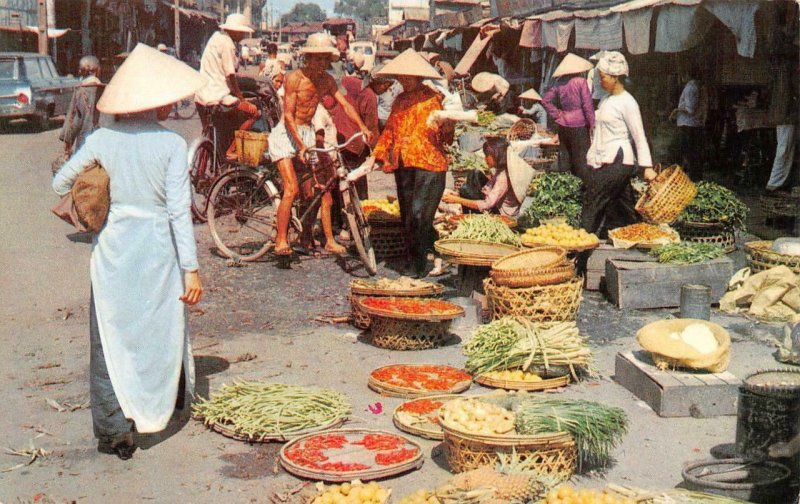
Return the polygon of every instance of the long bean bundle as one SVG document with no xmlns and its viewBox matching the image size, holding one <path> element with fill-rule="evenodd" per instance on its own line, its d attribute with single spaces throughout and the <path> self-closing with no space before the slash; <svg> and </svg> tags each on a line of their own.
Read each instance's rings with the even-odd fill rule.
<svg viewBox="0 0 800 504">
<path fill-rule="evenodd" d="M 193 412 L 195 416 L 202 419 L 206 425 L 217 424 L 223 425 L 240 435 L 245 435 L 252 439 L 272 435 L 284 435 L 326 425 L 348 415 L 351 411 L 351 404 L 345 395 L 330 389 L 271 383 L 235 380 L 233 385 L 225 385 L 208 399 L 202 400 L 193 405 Z"/>
<path fill-rule="evenodd" d="M 475 240 L 493 243 L 507 244 L 517 246 L 522 246 L 519 235 L 513 232 L 507 225 L 491 215 L 483 214 L 478 214 L 463 218 L 449 238 L 454 239 L 462 239 Z"/>
<path fill-rule="evenodd" d="M 627 431 L 628 421 L 626 414 L 621 408 L 608 406 L 595 402 L 582 400 L 529 398 L 519 404 L 515 411 L 516 431 L 521 434 L 530 435 L 567 431 L 572 434 L 577 444 L 579 468 L 586 464 L 592 467 L 605 467 L 610 463 L 612 450 L 617 446 Z"/>
<path fill-rule="evenodd" d="M 567 367 L 577 380 L 576 367 L 591 373 L 592 354 L 587 346 L 586 339 L 581 335 L 574 322 L 567 322 L 548 324 L 536 324 L 526 320 L 509 317 L 504 317 L 491 323 L 478 327 L 469 341 L 464 345 L 463 352 L 467 357 L 466 370 L 474 375 L 496 370 L 516 369 L 540 371 L 543 367 L 546 374 L 555 367 Z"/>
</svg>

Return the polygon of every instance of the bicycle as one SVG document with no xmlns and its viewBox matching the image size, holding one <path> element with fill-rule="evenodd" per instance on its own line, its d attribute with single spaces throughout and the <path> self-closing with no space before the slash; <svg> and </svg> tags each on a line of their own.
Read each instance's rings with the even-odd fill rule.
<svg viewBox="0 0 800 504">
<path fill-rule="evenodd" d="M 239 261 L 254 261 L 266 254 L 273 245 L 277 221 L 276 214 L 280 199 L 279 188 L 273 180 L 278 180 L 270 166 L 253 169 L 239 167 L 224 173 L 213 186 L 209 197 L 208 222 L 212 237 L 219 251 L 230 258 Z M 377 263 L 369 235 L 370 229 L 354 184 L 347 179 L 348 171 L 342 160 L 341 150 L 363 134 L 357 133 L 342 144 L 328 148 L 309 148 L 307 153 L 337 154 L 333 160 L 335 174 L 306 206 L 306 210 L 297 216 L 299 200 L 292 207 L 293 214 L 290 223 L 290 231 L 298 236 L 302 233 L 304 221 L 326 192 L 336 187 L 341 191 L 344 202 L 344 210 L 350 231 L 351 238 L 368 273 L 373 276 L 377 271 Z M 300 183 L 313 176 L 309 174 Z"/>
</svg>

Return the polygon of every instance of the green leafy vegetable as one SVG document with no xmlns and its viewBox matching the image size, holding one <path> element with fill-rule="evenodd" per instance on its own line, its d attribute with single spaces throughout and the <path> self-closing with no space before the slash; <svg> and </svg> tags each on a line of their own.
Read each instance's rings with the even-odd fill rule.
<svg viewBox="0 0 800 504">
<path fill-rule="evenodd" d="M 564 216 L 569 224 L 575 227 L 579 227 L 581 210 L 581 180 L 577 177 L 567 173 L 546 173 L 531 183 L 530 195 L 532 200 L 520 218 L 519 228 L 529 228 L 539 226 L 542 220 L 550 219 L 555 217 Z"/>
<path fill-rule="evenodd" d="M 725 255 L 725 249 L 718 244 L 708 243 L 680 242 L 661 246 L 650 251 L 650 254 L 657 257 L 659 263 L 690 264 L 712 260 Z"/>
<path fill-rule="evenodd" d="M 684 222 L 713 223 L 719 223 L 732 226 L 744 230 L 746 229 L 746 220 L 749 209 L 732 191 L 716 183 L 706 181 L 697 182 L 697 194 L 693 201 L 686 207 L 678 219 Z"/>
</svg>

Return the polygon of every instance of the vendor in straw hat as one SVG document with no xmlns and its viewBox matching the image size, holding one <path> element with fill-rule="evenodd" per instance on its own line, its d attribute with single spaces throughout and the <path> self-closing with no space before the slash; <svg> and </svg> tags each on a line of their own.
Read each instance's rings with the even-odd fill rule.
<svg viewBox="0 0 800 504">
<path fill-rule="evenodd" d="M 164 430 L 182 393 L 178 385 L 183 381 L 189 394 L 193 393 L 193 362 L 188 338 L 185 304 L 196 304 L 202 295 L 190 209 L 190 180 L 186 167 L 187 145 L 182 137 L 157 123 L 167 117 L 175 102 L 194 94 L 205 82 L 199 73 L 177 59 L 140 43 L 113 77 L 96 107 L 100 112 L 117 116 L 115 122 L 92 133 L 71 159 L 57 172 L 51 185 L 58 194 L 66 194 L 84 168 L 98 161 L 105 169 L 110 179 L 110 210 L 104 228 L 94 237 L 91 257 L 90 346 L 90 384 L 92 417 L 99 451 L 128 459 L 135 449 L 131 432 L 152 433 Z M 180 380 L 182 365 L 186 380 Z"/>
<path fill-rule="evenodd" d="M 559 171 L 568 171 L 579 177 L 583 177 L 586 167 L 586 154 L 590 141 L 590 132 L 595 126 L 594 106 L 588 84 L 584 74 L 593 67 L 592 63 L 569 52 L 553 73 L 556 82 L 543 96 L 542 105 L 557 124 L 560 144 L 559 155 Z"/>
<path fill-rule="evenodd" d="M 522 101 L 518 111 L 523 115 L 530 117 L 534 122 L 543 129 L 547 130 L 547 112 L 541 104 L 542 97 L 539 94 L 535 89 L 532 88 L 519 95 L 519 99 Z"/>
<path fill-rule="evenodd" d="M 489 110 L 499 113 L 503 113 L 507 112 L 511 101 L 510 85 L 508 81 L 499 75 L 488 72 L 481 72 L 474 76 L 471 82 L 471 87 L 478 95 L 479 101 L 486 104 Z"/>
<path fill-rule="evenodd" d="M 427 254 L 432 251 L 436 235 L 433 226 L 433 219 L 444 190 L 448 163 L 445 149 L 452 141 L 452 125 L 446 123 L 442 126 L 427 123 L 428 116 L 433 112 L 442 109 L 442 96 L 423 84 L 424 79 L 442 79 L 430 64 L 413 49 L 408 49 L 386 64 L 377 74 L 396 78 L 405 90 L 395 100 L 391 114 L 373 152 L 377 164 L 387 173 L 394 173 L 401 216 L 411 255 L 411 266 L 418 277 L 426 276 L 428 269 Z"/>
<path fill-rule="evenodd" d="M 305 45 L 300 51 L 304 56 L 304 67 L 287 75 L 285 83 L 284 110 L 283 119 L 271 132 L 269 144 L 269 156 L 277 165 L 283 184 L 283 194 L 277 212 L 277 232 L 274 253 L 278 255 L 291 255 L 292 251 L 287 236 L 291 208 L 300 188 L 293 163 L 295 159 L 301 163 L 306 163 L 305 154 L 307 149 L 315 146 L 316 136 L 312 121 L 321 100 L 330 95 L 344 110 L 347 116 L 355 123 L 367 142 L 371 142 L 374 135 L 364 123 L 355 109 L 340 92 L 333 77 L 326 71 L 332 61 L 338 59 L 339 53 L 330 37 L 323 32 L 310 35 Z M 322 208 L 323 216 L 322 223 L 326 241 L 325 250 L 342 255 L 347 251 L 333 239 L 330 215 L 331 199 L 329 194 L 323 198 Z M 305 243 L 305 248 L 313 248 L 313 243 Z M 311 228 L 312 222 L 304 223 Z"/>
<path fill-rule="evenodd" d="M 625 80 L 628 73 L 628 63 L 620 52 L 610 51 L 601 57 L 597 64 L 599 83 L 608 94 L 599 104 L 596 114 L 596 122 L 591 145 L 587 154 L 588 169 L 583 179 L 584 185 L 581 226 L 589 232 L 599 232 L 601 225 L 607 230 L 637 222 L 639 218 L 635 210 L 635 202 L 630 182 L 632 177 L 638 174 L 648 181 L 655 178 L 650 151 L 644 132 L 641 114 L 636 100 L 625 89 Z"/>
<path fill-rule="evenodd" d="M 258 108 L 253 104 L 245 100 L 239 87 L 236 74 L 240 60 L 237 54 L 236 45 L 254 31 L 245 15 L 234 13 L 227 16 L 225 23 L 219 26 L 220 30 L 214 33 L 208 41 L 201 57 L 200 72 L 207 80 L 207 85 L 197 93 L 196 100 L 200 106 L 198 109 L 203 120 L 209 120 L 206 116 L 206 108 L 221 105 L 228 108 L 236 115 L 235 122 L 240 130 L 249 130 L 260 116 Z M 231 161 L 236 161 L 236 151 L 233 133 L 224 128 L 224 146 L 227 146 L 226 158 Z"/>
</svg>

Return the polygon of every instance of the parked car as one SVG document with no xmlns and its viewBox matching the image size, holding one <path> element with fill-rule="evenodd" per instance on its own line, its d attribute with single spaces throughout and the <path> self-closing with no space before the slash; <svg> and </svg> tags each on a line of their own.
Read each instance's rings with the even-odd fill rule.
<svg viewBox="0 0 800 504">
<path fill-rule="evenodd" d="M 357 40 L 350 43 L 350 51 L 363 54 L 364 58 L 364 69 L 370 69 L 374 66 L 377 49 L 374 43 L 370 41 L 361 40 Z"/>
<path fill-rule="evenodd" d="M 81 82 L 77 78 L 70 76 L 60 76 L 49 56 L 35 53 L 13 52 L 0 52 L 0 127 L 5 127 L 11 119 L 24 118 L 35 123 L 38 128 L 44 130 L 49 127 L 51 118 L 65 114 L 69 105 L 74 89 Z"/>
</svg>

